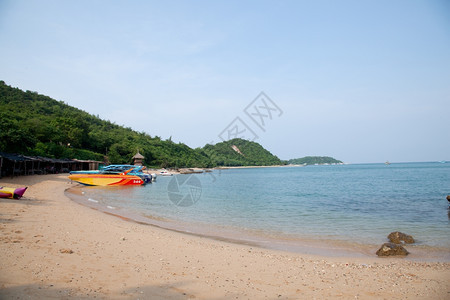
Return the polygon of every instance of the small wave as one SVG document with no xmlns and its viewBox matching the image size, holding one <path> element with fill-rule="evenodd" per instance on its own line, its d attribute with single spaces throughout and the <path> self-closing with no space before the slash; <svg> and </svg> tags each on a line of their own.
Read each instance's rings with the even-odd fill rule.
<svg viewBox="0 0 450 300">
<path fill-rule="evenodd" d="M 88 201 L 96 203 L 98 203 L 98 201 L 90 198 L 88 198 Z"/>
<path fill-rule="evenodd" d="M 111 206 L 107 206 L 108 209 L 117 209 L 115 207 Z"/>
</svg>

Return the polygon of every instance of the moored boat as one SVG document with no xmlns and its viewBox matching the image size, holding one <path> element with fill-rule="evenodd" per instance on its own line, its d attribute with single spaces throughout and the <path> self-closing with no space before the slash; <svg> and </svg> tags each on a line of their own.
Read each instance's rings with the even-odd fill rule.
<svg viewBox="0 0 450 300">
<path fill-rule="evenodd" d="M 8 187 L 0 187 L 0 198 L 4 198 L 19 199 L 21 198 L 27 189 L 27 187 L 12 188 Z"/>
<path fill-rule="evenodd" d="M 129 175 L 124 173 L 116 174 L 104 174 L 100 173 L 94 174 L 86 174 L 81 173 L 77 174 L 70 174 L 69 179 L 85 185 L 96 186 L 106 186 L 129 185 L 140 185 L 144 184 L 144 180 L 138 176 L 134 175 Z"/>
<path fill-rule="evenodd" d="M 160 173 L 161 176 L 172 176 L 173 174 L 168 172 L 167 170 L 162 170 Z"/>
<path fill-rule="evenodd" d="M 125 185 L 123 184 L 130 185 L 124 181 L 124 183 L 117 183 L 111 184 L 111 182 L 114 182 L 113 177 L 102 176 L 105 175 L 125 175 L 123 174 L 139 177 L 144 183 L 148 183 L 152 182 L 152 175 L 143 172 L 144 166 L 128 165 L 110 165 L 105 167 L 100 170 L 82 171 L 71 171 L 69 178 L 75 176 L 71 178 L 81 178 L 82 182 L 78 181 L 80 180 L 71 179 L 87 185 Z M 92 176 L 80 176 L 82 175 L 94 175 Z M 98 182 L 103 184 L 92 184 Z M 107 182 L 107 184 L 103 183 Z"/>
</svg>

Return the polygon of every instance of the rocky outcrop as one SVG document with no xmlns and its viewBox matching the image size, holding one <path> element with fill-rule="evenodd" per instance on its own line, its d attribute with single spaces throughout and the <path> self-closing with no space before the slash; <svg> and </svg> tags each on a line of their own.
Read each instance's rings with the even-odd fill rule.
<svg viewBox="0 0 450 300">
<path fill-rule="evenodd" d="M 376 253 L 379 256 L 405 256 L 409 254 L 409 252 L 402 246 L 398 244 L 392 243 L 384 243 Z"/>
<path fill-rule="evenodd" d="M 407 244 L 411 244 L 415 243 L 415 242 L 414 238 L 410 235 L 401 232 L 395 231 L 397 232 L 393 232 L 388 235 L 388 238 L 391 243 L 400 244 L 406 243 Z"/>
</svg>

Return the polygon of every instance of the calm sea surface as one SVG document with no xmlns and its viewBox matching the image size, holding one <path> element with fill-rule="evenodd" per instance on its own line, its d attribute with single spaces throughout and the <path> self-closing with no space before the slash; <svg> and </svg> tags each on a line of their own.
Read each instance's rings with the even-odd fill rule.
<svg viewBox="0 0 450 300">
<path fill-rule="evenodd" d="M 380 164 L 367 164 L 328 166 L 286 167 L 215 170 L 211 173 L 165 177 L 159 176 L 156 182 L 140 187 L 82 187 L 85 202 L 100 209 L 166 228 L 269 247 L 294 250 L 305 242 L 327 241 L 339 246 L 358 245 L 373 246 L 382 244 L 391 231 L 401 231 L 412 235 L 417 241 L 416 247 L 437 250 L 450 255 L 450 218 L 446 196 L 450 194 L 450 163 L 401 163 L 388 165 Z"/>
</svg>

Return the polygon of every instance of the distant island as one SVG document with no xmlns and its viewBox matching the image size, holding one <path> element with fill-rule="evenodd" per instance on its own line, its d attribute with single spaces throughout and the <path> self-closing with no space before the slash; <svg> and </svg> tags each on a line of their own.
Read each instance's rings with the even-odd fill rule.
<svg viewBox="0 0 450 300">
<path fill-rule="evenodd" d="M 287 161 L 288 164 L 301 165 L 307 165 L 326 164 L 343 164 L 343 162 L 334 158 L 326 156 L 307 156 L 301 158 L 291 159 Z"/>
</svg>

